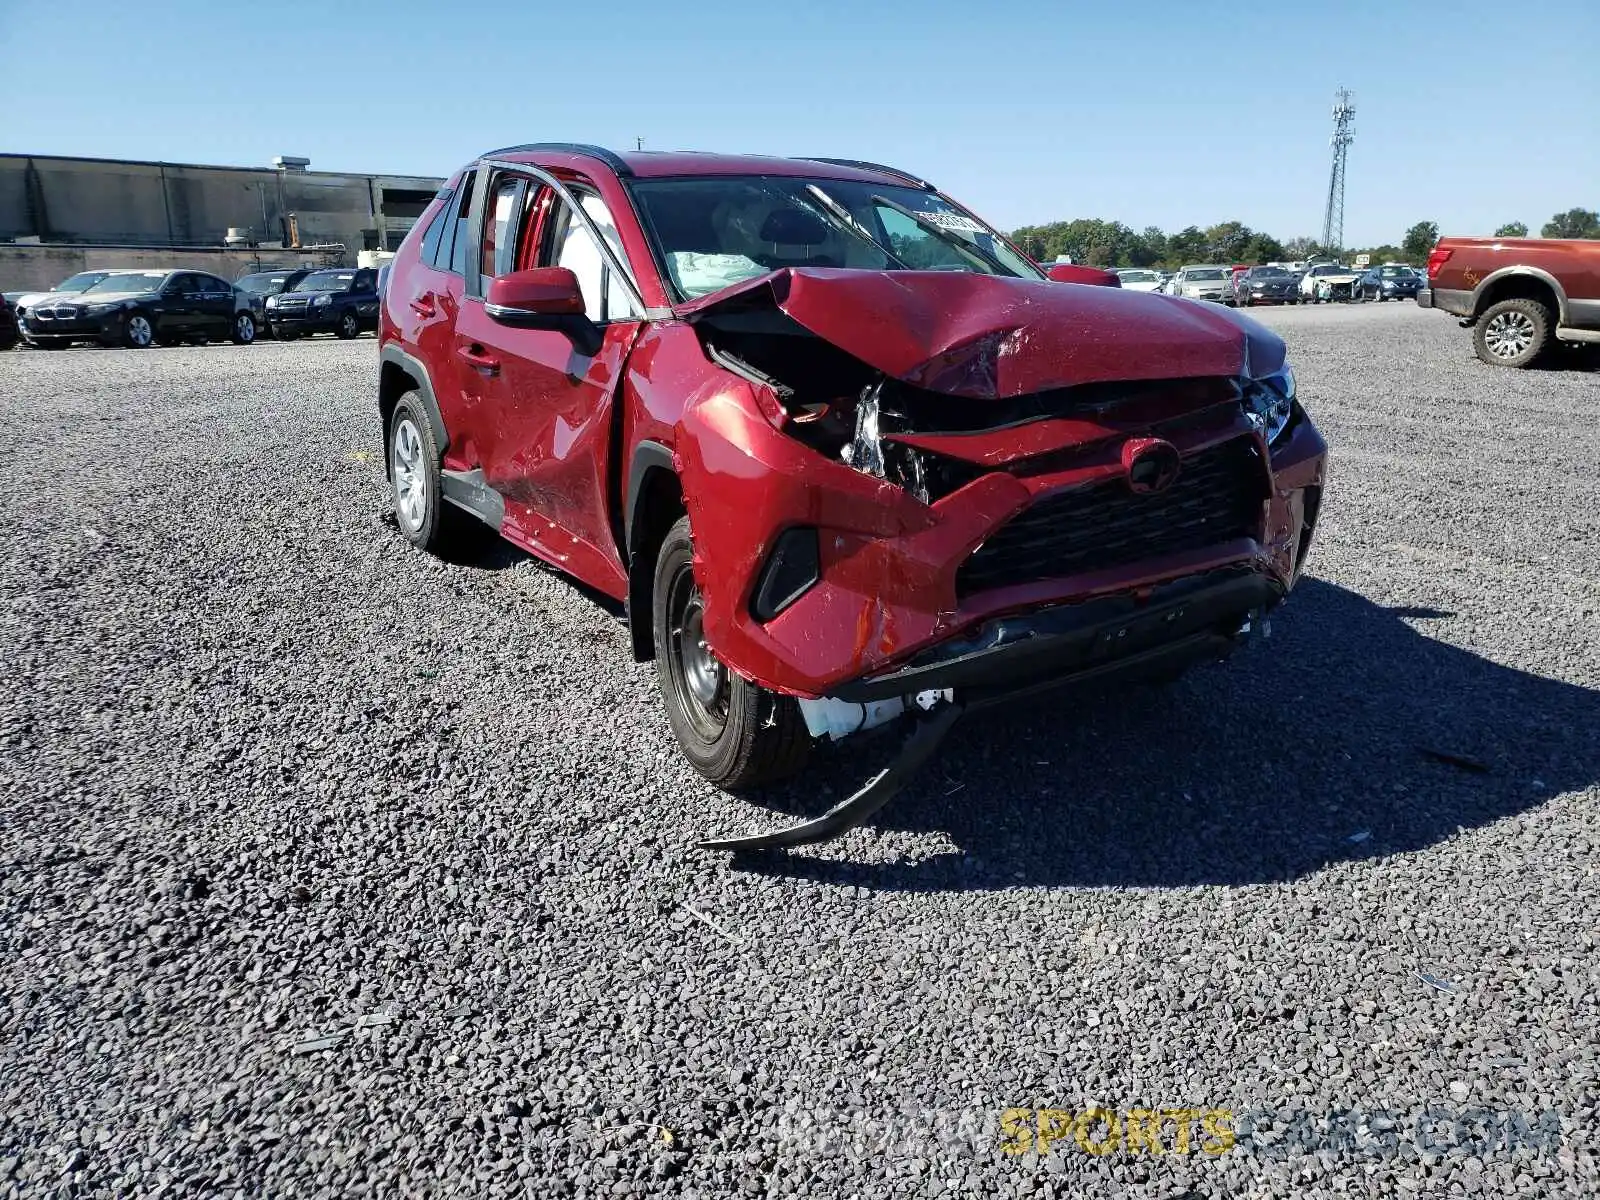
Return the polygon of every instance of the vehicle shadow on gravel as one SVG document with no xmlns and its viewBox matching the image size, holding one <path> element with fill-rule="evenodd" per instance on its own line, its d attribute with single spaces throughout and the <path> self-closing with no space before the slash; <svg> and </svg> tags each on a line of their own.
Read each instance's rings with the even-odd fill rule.
<svg viewBox="0 0 1600 1200">
<path fill-rule="evenodd" d="M 1063 693 L 1022 710 L 1000 710 L 957 726 L 939 757 L 873 822 L 877 829 L 944 832 L 957 850 L 887 862 L 850 862 L 788 854 L 738 856 L 735 869 L 879 888 L 930 891 L 1032 886 L 1167 887 L 1288 881 L 1338 861 L 1412 852 L 1600 781 L 1600 692 L 1511 669 L 1421 632 L 1453 614 L 1432 608 L 1385 609 L 1346 589 L 1308 578 L 1274 618 L 1271 639 L 1169 686 L 1108 693 Z M 799 780 L 761 799 L 784 818 L 815 815 L 848 793 L 894 754 L 896 742 L 882 739 L 823 753 Z"/>
</svg>

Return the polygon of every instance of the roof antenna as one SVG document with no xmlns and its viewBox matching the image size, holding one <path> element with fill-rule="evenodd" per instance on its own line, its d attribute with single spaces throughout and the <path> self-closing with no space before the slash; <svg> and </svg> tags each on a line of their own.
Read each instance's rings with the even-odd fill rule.
<svg viewBox="0 0 1600 1200">
<path fill-rule="evenodd" d="M 642 137 L 636 137 L 636 150 L 642 151 L 643 146 L 643 142 Z"/>
</svg>

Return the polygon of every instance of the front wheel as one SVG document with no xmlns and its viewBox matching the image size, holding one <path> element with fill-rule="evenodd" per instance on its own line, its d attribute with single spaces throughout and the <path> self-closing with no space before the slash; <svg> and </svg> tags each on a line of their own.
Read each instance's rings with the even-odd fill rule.
<svg viewBox="0 0 1600 1200">
<path fill-rule="evenodd" d="M 354 311 L 346 311 L 341 317 L 336 328 L 336 335 L 340 338 L 346 340 L 354 339 L 360 332 L 358 319 Z"/>
<path fill-rule="evenodd" d="M 809 735 L 796 700 L 770 692 L 736 675 L 718 660 L 707 644 L 704 627 L 705 603 L 692 569 L 693 548 L 688 519 L 684 516 L 670 529 L 659 551 L 653 585 L 652 620 L 658 681 L 670 726 L 689 764 L 708 781 L 732 791 L 777 781 L 798 771 L 809 749 Z"/>
<path fill-rule="evenodd" d="M 155 342 L 155 332 L 150 318 L 142 312 L 133 312 L 125 319 L 123 331 L 123 341 L 128 348 L 141 349 L 150 347 Z"/>
<path fill-rule="evenodd" d="M 250 345 L 256 338 L 256 324 L 252 314 L 248 312 L 238 312 L 234 318 L 230 332 L 230 338 L 236 345 Z"/>
<path fill-rule="evenodd" d="M 1490 306 L 1480 317 L 1473 332 L 1475 350 L 1482 361 L 1491 365 L 1525 368 L 1536 361 L 1548 348 L 1552 323 L 1550 310 L 1538 301 L 1527 299 L 1509 299 Z"/>
</svg>

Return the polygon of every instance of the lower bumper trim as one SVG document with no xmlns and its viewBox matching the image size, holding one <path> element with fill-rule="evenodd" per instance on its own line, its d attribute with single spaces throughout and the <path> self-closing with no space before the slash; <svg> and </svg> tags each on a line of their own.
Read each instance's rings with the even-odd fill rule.
<svg viewBox="0 0 1600 1200">
<path fill-rule="evenodd" d="M 1272 608 L 1284 597 L 1284 587 L 1254 570 L 1187 577 L 1157 588 L 1145 598 L 1121 595 L 991 620 L 969 637 L 934 646 L 901 669 L 844 684 L 830 693 L 841 700 L 860 703 L 931 690 L 954 689 L 956 702 L 970 708 L 984 707 L 1064 683 L 1139 673 L 1173 661 L 1225 655 L 1245 617 Z"/>
<path fill-rule="evenodd" d="M 962 714 L 961 705 L 945 705 L 931 714 L 919 718 L 895 761 L 872 777 L 861 789 L 816 819 L 770 833 L 701 841 L 695 844 L 700 849 L 751 851 L 788 848 L 828 841 L 861 824 L 885 806 L 905 785 L 931 756 Z"/>
</svg>

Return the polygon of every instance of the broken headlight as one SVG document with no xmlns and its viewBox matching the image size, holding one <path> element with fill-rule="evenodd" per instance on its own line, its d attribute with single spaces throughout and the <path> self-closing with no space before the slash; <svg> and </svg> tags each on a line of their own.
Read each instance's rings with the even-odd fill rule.
<svg viewBox="0 0 1600 1200">
<path fill-rule="evenodd" d="M 1285 431 L 1293 414 L 1296 396 L 1295 376 L 1290 366 L 1286 363 L 1277 371 L 1261 378 L 1245 381 L 1242 401 L 1246 414 L 1269 445 L 1276 441 Z"/>
</svg>

